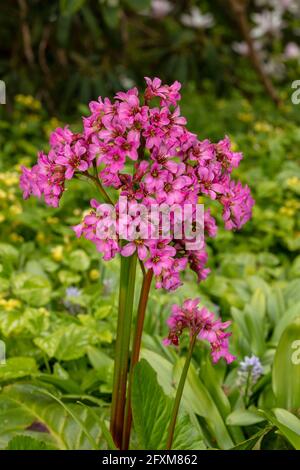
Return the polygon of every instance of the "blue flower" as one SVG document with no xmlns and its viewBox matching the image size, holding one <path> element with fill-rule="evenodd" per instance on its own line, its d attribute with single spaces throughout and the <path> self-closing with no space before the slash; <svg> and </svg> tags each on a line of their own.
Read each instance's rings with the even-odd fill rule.
<svg viewBox="0 0 300 470">
<path fill-rule="evenodd" d="M 243 361 L 240 362 L 238 373 L 239 380 L 240 384 L 246 384 L 250 378 L 251 384 L 255 384 L 260 377 L 263 373 L 263 368 L 259 358 L 257 356 L 253 355 L 251 357 L 247 356 L 244 357 Z"/>
<path fill-rule="evenodd" d="M 81 308 L 79 299 L 82 293 L 82 291 L 76 287 L 75 286 L 71 286 L 66 289 L 65 293 L 65 297 L 63 301 L 63 303 L 66 308 L 69 312 L 69 313 L 73 315 L 77 314 L 80 310 Z"/>
</svg>

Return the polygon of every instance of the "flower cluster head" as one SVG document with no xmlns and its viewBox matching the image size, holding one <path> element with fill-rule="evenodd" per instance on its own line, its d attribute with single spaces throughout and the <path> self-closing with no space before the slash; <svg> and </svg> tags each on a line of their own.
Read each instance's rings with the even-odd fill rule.
<svg viewBox="0 0 300 470">
<path fill-rule="evenodd" d="M 114 190 L 116 195 L 112 207 L 107 204 L 108 200 L 92 200 L 90 213 L 74 229 L 77 236 L 82 236 L 92 241 L 105 260 L 109 260 L 119 253 L 123 256 L 129 256 L 135 252 L 146 268 L 153 269 L 156 280 L 156 286 L 171 290 L 181 285 L 180 273 L 188 266 L 195 272 L 199 281 L 205 279 L 210 271 L 205 266 L 207 259 L 205 241 L 197 249 L 188 247 L 187 237 L 174 235 L 176 223 L 174 215 L 170 215 L 171 233 L 165 233 L 161 223 L 163 215 L 158 215 L 158 225 L 151 222 L 139 207 L 143 206 L 150 212 L 158 203 L 160 207 L 183 209 L 188 205 L 194 207 L 189 216 L 191 224 L 197 227 L 197 207 L 200 195 L 216 201 L 221 205 L 226 229 L 239 229 L 251 216 L 253 201 L 248 187 L 232 180 L 231 175 L 242 159 L 242 154 L 233 151 L 228 137 L 215 144 L 207 140 L 201 141 L 186 128 L 186 119 L 180 115 L 179 101 L 181 84 L 177 81 L 170 85 L 163 84 L 159 78 L 146 78 L 146 88 L 142 97 L 135 87 L 126 92 L 118 92 L 113 100 L 100 98 L 90 103 L 90 115 L 83 118 L 83 132 L 74 134 L 68 127 L 56 129 L 51 135 L 49 154 L 40 153 L 36 165 L 31 169 L 23 168 L 20 183 L 25 199 L 32 195 L 44 198 L 48 205 L 57 207 L 65 189 L 67 180 L 80 175 L 96 182 L 102 194 Z M 217 225 L 209 210 L 204 210 L 204 232 L 205 236 L 214 237 L 217 231 Z M 125 217 L 120 198 L 127 198 L 128 209 Z"/>
<path fill-rule="evenodd" d="M 230 326 L 231 321 L 223 322 L 218 318 L 216 319 L 214 314 L 204 307 L 198 308 L 200 298 L 185 300 L 182 306 L 177 305 L 173 305 L 172 309 L 172 313 L 167 322 L 169 329 L 169 335 L 164 341 L 164 345 L 173 345 L 178 346 L 180 337 L 184 329 L 187 329 L 191 337 L 196 335 L 198 339 L 208 341 L 210 345 L 212 358 L 214 363 L 218 361 L 223 356 L 227 363 L 231 363 L 235 358 L 228 350 L 229 344 L 228 337 L 232 334 L 224 331 Z"/>
<path fill-rule="evenodd" d="M 263 368 L 259 358 L 254 355 L 250 356 L 245 356 L 243 360 L 240 363 L 238 371 L 238 380 L 240 385 L 246 385 L 250 380 L 250 385 L 254 385 L 256 383 L 263 373 Z"/>
</svg>

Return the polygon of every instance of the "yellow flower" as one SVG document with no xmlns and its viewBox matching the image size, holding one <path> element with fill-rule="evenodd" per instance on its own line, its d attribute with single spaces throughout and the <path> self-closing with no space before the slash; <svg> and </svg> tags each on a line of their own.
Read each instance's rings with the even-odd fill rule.
<svg viewBox="0 0 300 470">
<path fill-rule="evenodd" d="M 38 110 L 41 109 L 41 102 L 33 97 L 29 95 L 25 95 L 19 94 L 15 97 L 16 102 L 22 105 L 34 110 Z"/>
<path fill-rule="evenodd" d="M 56 217 L 52 217 L 48 216 L 46 220 L 48 224 L 53 225 L 57 224 L 59 223 L 59 219 Z"/>
<path fill-rule="evenodd" d="M 239 113 L 238 116 L 237 116 L 240 121 L 247 123 L 251 122 L 255 119 L 254 118 L 253 114 L 249 113 Z"/>
<path fill-rule="evenodd" d="M 288 208 L 295 209 L 299 209 L 300 205 L 300 201 L 299 201 L 295 199 L 290 199 L 286 201 L 286 205 Z"/>
<path fill-rule="evenodd" d="M 7 193 L 1 189 L 0 190 L 0 199 L 6 199 L 7 197 Z"/>
<path fill-rule="evenodd" d="M 95 281 L 99 279 L 100 275 L 100 274 L 99 270 L 95 269 L 93 269 L 89 272 L 89 276 L 92 281 Z"/>
<path fill-rule="evenodd" d="M 13 231 L 10 235 L 10 239 L 15 242 L 20 242 L 24 241 L 24 238 L 20 235 L 14 232 Z"/>
<path fill-rule="evenodd" d="M 44 242 L 46 238 L 44 233 L 39 231 L 40 232 L 37 232 L 36 236 L 36 240 L 40 242 Z"/>
<path fill-rule="evenodd" d="M 4 310 L 7 311 L 11 311 L 17 308 L 19 308 L 21 307 L 21 303 L 19 300 L 15 299 L 10 299 L 6 300 L 4 299 L 0 299 L 0 306 L 3 306 Z"/>
<path fill-rule="evenodd" d="M 260 122 L 256 122 L 254 126 L 255 131 L 260 132 L 268 132 L 272 131 L 272 126 L 271 126 L 266 122 L 261 121 L 263 122 L 258 121 Z"/>
<path fill-rule="evenodd" d="M 12 205 L 9 209 L 9 212 L 13 215 L 19 215 L 23 211 L 21 207 L 16 205 Z"/>
<path fill-rule="evenodd" d="M 293 217 L 295 213 L 295 210 L 291 208 L 285 207 L 281 207 L 279 211 L 282 215 L 286 215 L 288 217 Z"/>
<path fill-rule="evenodd" d="M 286 182 L 289 187 L 298 187 L 296 186 L 300 185 L 300 179 L 298 177 L 294 176 L 295 177 L 288 178 Z"/>
<path fill-rule="evenodd" d="M 54 246 L 51 250 L 51 253 L 53 260 L 58 262 L 62 261 L 63 257 L 63 246 L 59 245 L 55 247 Z"/>
<path fill-rule="evenodd" d="M 4 180 L 4 184 L 7 186 L 13 186 L 17 184 L 18 184 L 19 180 L 18 176 L 16 175 L 11 175 L 9 176 Z"/>
</svg>

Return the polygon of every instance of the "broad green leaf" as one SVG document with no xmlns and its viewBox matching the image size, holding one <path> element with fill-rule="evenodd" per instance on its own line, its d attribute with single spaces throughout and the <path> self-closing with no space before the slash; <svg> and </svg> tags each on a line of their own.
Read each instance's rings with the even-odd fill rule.
<svg viewBox="0 0 300 470">
<path fill-rule="evenodd" d="M 30 384 L 15 384 L 5 387 L 0 395 L 0 447 L 5 448 L 11 438 L 20 433 L 24 434 L 25 430 L 30 426 L 36 425 L 41 426 L 48 432 L 43 433 L 53 447 L 63 450 L 68 449 L 78 450 L 83 449 L 90 449 L 91 445 L 81 427 L 78 423 L 82 422 L 88 432 L 98 444 L 100 449 L 104 441 L 101 438 L 101 431 L 93 416 L 90 414 L 88 409 L 76 404 L 71 404 L 67 406 L 77 418 L 78 422 L 50 396 L 44 394 L 44 389 Z M 39 436 L 41 433 L 31 431 L 31 437 Z M 95 412 L 99 413 L 99 408 L 95 408 Z"/>
<path fill-rule="evenodd" d="M 183 394 L 183 405 L 188 412 L 190 410 L 194 413 L 204 418 L 212 436 L 216 441 L 218 445 L 221 449 L 228 449 L 234 445 L 232 439 L 220 412 L 213 398 L 199 377 L 193 364 L 191 364 L 189 370 Z M 178 384 L 179 374 L 182 368 L 183 362 L 181 359 L 181 367 L 177 367 L 174 372 L 174 378 Z"/>
<path fill-rule="evenodd" d="M 272 375 L 272 380 L 273 390 L 277 400 L 277 406 L 288 409 L 296 409 L 300 408 L 300 317 L 286 328 L 282 335 L 277 348 L 274 360 Z"/>
<path fill-rule="evenodd" d="M 33 358 L 23 357 L 13 357 L 6 360 L 5 364 L 0 366 L 0 382 L 11 381 L 11 380 L 36 374 L 38 373 L 38 370 L 36 362 Z"/>
<path fill-rule="evenodd" d="M 261 288 L 257 288 L 259 289 L 256 289 L 251 299 L 251 306 L 256 313 L 258 314 L 261 319 L 264 319 L 266 311 L 266 298 L 265 294 Z"/>
<path fill-rule="evenodd" d="M 57 389 L 70 394 L 80 394 L 82 391 L 78 383 L 73 380 L 69 378 L 64 378 L 56 376 L 53 374 L 40 373 L 38 377 L 39 382 L 43 382 L 44 383 L 54 385 Z"/>
<path fill-rule="evenodd" d="M 262 413 L 266 416 L 273 425 L 277 426 L 279 430 L 282 434 L 293 446 L 296 450 L 300 450 L 300 420 L 296 416 L 284 409 L 276 408 L 272 410 L 272 412 L 264 410 Z"/>
<path fill-rule="evenodd" d="M 5 337 L 15 336 L 19 335 L 30 336 L 34 336 L 38 335 L 43 331 L 47 330 L 49 325 L 49 312 L 44 308 L 33 308 L 29 307 L 22 311 L 12 311 L 8 312 L 0 310 L 0 330 Z"/>
<path fill-rule="evenodd" d="M 147 361 L 143 359 L 135 366 L 134 372 L 132 392 L 132 407 L 134 424 L 139 443 L 141 449 L 147 449 L 160 450 L 165 448 L 167 440 L 167 435 L 173 404 L 173 399 L 165 395 L 162 388 L 157 381 L 157 377 L 155 372 Z M 192 425 L 188 415 L 181 413 L 176 424 L 174 439 L 172 449 L 203 449 L 204 445 L 199 430 Z"/>
<path fill-rule="evenodd" d="M 281 289 L 275 287 L 268 295 L 267 298 L 267 309 L 268 315 L 272 324 L 272 325 L 276 326 L 283 316 L 285 312 L 285 303 L 282 291 Z"/>
<path fill-rule="evenodd" d="M 14 276 L 12 282 L 12 290 L 14 295 L 30 305 L 36 307 L 40 307 L 46 305 L 50 301 L 51 295 L 51 285 L 49 281 L 45 278 L 34 275 L 30 275 L 29 273 L 19 273 Z"/>
<path fill-rule="evenodd" d="M 144 358 L 151 366 L 157 374 L 157 378 L 159 383 L 163 390 L 167 395 L 175 395 L 174 387 L 172 387 L 173 365 L 168 360 L 164 358 L 160 355 L 155 352 L 151 351 L 147 349 L 142 349 L 141 354 L 141 358 Z"/>
<path fill-rule="evenodd" d="M 69 256 L 68 261 L 68 265 L 72 270 L 77 271 L 86 271 L 90 266 L 90 260 L 87 254 L 82 250 L 74 250 Z"/>
<path fill-rule="evenodd" d="M 94 332 L 89 328 L 75 324 L 69 324 L 71 325 L 59 327 L 55 332 L 34 339 L 34 343 L 50 357 L 54 357 L 59 360 L 70 360 L 77 359 L 85 355 L 88 346 L 100 342 L 96 332 Z"/>
<path fill-rule="evenodd" d="M 277 343 L 279 340 L 283 332 L 289 324 L 293 322 L 296 318 L 300 316 L 300 302 L 298 302 L 286 309 L 283 316 L 280 319 L 276 325 L 272 336 L 272 342 Z"/>
<path fill-rule="evenodd" d="M 236 426 L 247 426 L 255 424 L 264 421 L 264 418 L 259 414 L 254 411 L 248 410 L 238 409 L 236 410 L 235 410 L 227 416 L 226 423 L 227 425 Z"/>
<path fill-rule="evenodd" d="M 43 442 L 26 435 L 20 435 L 13 437 L 9 442 L 6 448 L 6 450 L 14 450 L 12 451 L 21 450 L 49 450 L 50 448 Z"/>
<path fill-rule="evenodd" d="M 0 259 L 5 259 L 13 261 L 17 260 L 18 256 L 18 250 L 12 245 L 5 243 L 0 243 Z"/>
<path fill-rule="evenodd" d="M 1 276 L 0 277 L 0 292 L 4 292 L 8 290 L 10 286 L 10 284 L 9 280 Z"/>
<path fill-rule="evenodd" d="M 58 276 L 59 280 L 63 285 L 68 286 L 73 285 L 79 283 L 81 278 L 80 274 L 76 273 L 72 272 L 74 271 L 65 270 L 61 270 L 58 272 Z"/>
<path fill-rule="evenodd" d="M 191 364 L 184 390 L 182 402 L 185 409 L 189 412 L 191 412 L 203 417 L 206 421 L 209 429 L 212 435 L 217 441 L 220 448 L 225 449 L 232 447 L 234 443 L 213 398 L 198 376 L 193 364 Z M 180 371 L 180 362 L 177 363 L 177 366 L 173 372 L 173 365 L 167 360 L 155 352 L 143 349 L 141 356 L 147 360 L 157 373 L 158 381 L 166 394 L 174 396 L 176 391 L 173 385 L 174 377 L 178 383 Z"/>
</svg>

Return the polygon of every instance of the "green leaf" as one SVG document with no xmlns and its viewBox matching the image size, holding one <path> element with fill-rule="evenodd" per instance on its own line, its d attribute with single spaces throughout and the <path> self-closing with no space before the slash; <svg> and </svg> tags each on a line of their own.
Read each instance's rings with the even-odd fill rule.
<svg viewBox="0 0 300 470">
<path fill-rule="evenodd" d="M 83 6 L 86 2 L 86 0 L 60 0 L 60 9 L 62 13 L 68 15 L 72 15 L 79 11 Z"/>
<path fill-rule="evenodd" d="M 50 301 L 51 295 L 51 285 L 48 279 L 27 273 L 19 273 L 14 276 L 12 282 L 12 290 L 14 295 L 30 305 L 36 307 L 44 306 Z"/>
<path fill-rule="evenodd" d="M 10 440 L 6 448 L 6 450 L 14 450 L 12 451 L 19 450 L 49 450 L 50 448 L 43 442 L 33 438 L 29 436 L 19 435 L 20 436 L 16 436 Z"/>
<path fill-rule="evenodd" d="M 79 274 L 68 270 L 60 270 L 58 273 L 58 278 L 61 283 L 61 284 L 69 286 L 72 285 L 79 283 L 81 278 Z"/>
<path fill-rule="evenodd" d="M 15 336 L 19 335 L 34 336 L 39 335 L 43 331 L 47 330 L 49 325 L 49 313 L 46 309 L 42 308 L 33 308 L 29 307 L 22 311 L 12 311 L 8 312 L 0 310 L 0 329 L 2 333 L 5 337 Z"/>
<path fill-rule="evenodd" d="M 220 448 L 227 449 L 233 446 L 233 441 L 220 412 L 213 398 L 199 377 L 193 365 L 191 363 L 184 390 L 182 402 L 185 409 L 189 412 L 194 413 L 204 418 L 212 436 L 217 442 Z M 167 360 L 155 352 L 143 349 L 140 355 L 148 361 L 157 373 L 159 383 L 163 388 L 164 392 L 170 395 L 176 393 L 172 385 L 174 378 L 178 383 L 180 371 L 180 360 L 175 368 L 173 378 L 173 365 Z"/>
<path fill-rule="evenodd" d="M 251 450 L 255 447 L 256 447 L 260 440 L 270 431 L 270 427 L 266 427 L 250 437 L 250 438 L 240 443 L 229 450 Z"/>
<path fill-rule="evenodd" d="M 99 338 L 96 331 L 94 332 L 88 327 L 78 325 L 73 323 L 69 325 L 60 327 L 54 332 L 34 339 L 34 343 L 50 357 L 54 357 L 59 360 L 65 360 L 67 361 L 77 359 L 85 355 L 88 346 L 99 342 Z"/>
<path fill-rule="evenodd" d="M 285 330 L 282 335 L 277 348 L 274 360 L 272 375 L 272 380 L 273 390 L 276 397 L 278 406 L 284 408 L 293 410 L 300 407 L 300 317 L 295 322 L 291 323 Z"/>
<path fill-rule="evenodd" d="M 15 357 L 7 359 L 6 364 L 0 366 L 0 382 L 11 381 L 11 380 L 36 374 L 38 373 L 38 370 L 36 362 L 33 358 L 23 357 Z"/>
<path fill-rule="evenodd" d="M 289 324 L 293 322 L 299 315 L 300 317 L 300 302 L 298 302 L 286 309 L 283 316 L 280 319 L 276 325 L 272 337 L 272 342 L 277 343 L 279 340 L 283 332 Z"/>
<path fill-rule="evenodd" d="M 254 411 L 238 409 L 236 410 L 235 410 L 227 416 L 226 423 L 227 425 L 236 426 L 247 426 L 255 424 L 264 421 L 264 418 L 259 414 Z"/>
<path fill-rule="evenodd" d="M 276 408 L 272 410 L 272 412 L 264 410 L 262 413 L 268 418 L 271 423 L 277 427 L 282 434 L 293 446 L 296 450 L 300 450 L 300 420 L 296 416 L 284 409 Z"/>
<path fill-rule="evenodd" d="M 85 271 L 89 269 L 90 265 L 90 260 L 87 254 L 82 250 L 75 250 L 69 255 L 68 260 L 68 266 L 72 269 L 70 270 L 79 271 Z"/>
<path fill-rule="evenodd" d="M 33 424 L 38 424 L 44 427 L 48 431 L 43 433 L 45 439 L 55 448 L 63 450 L 68 449 L 72 450 L 91 449 L 91 444 L 79 423 L 83 423 L 86 430 L 98 444 L 98 448 L 101 448 L 101 430 L 89 410 L 77 404 L 72 404 L 68 405 L 68 409 L 76 416 L 77 420 L 63 409 L 51 396 L 45 394 L 45 389 L 29 384 L 15 384 L 5 387 L 0 395 L 0 448 L 6 448 L 10 439 L 21 432 L 22 434 L 26 433 L 26 429 Z M 39 436 L 40 433 L 31 431 L 31 437 Z M 95 408 L 95 412 L 99 413 L 99 408 Z"/>
<path fill-rule="evenodd" d="M 12 245 L 5 243 L 0 243 L 0 259 L 6 259 L 4 260 L 14 261 L 18 259 L 18 250 Z"/>
<path fill-rule="evenodd" d="M 173 404 L 173 400 L 164 394 L 162 388 L 157 381 L 157 377 L 155 372 L 146 360 L 142 359 L 135 367 L 134 372 L 132 392 L 132 407 L 134 424 L 139 443 L 141 449 L 147 449 L 160 450 L 165 448 L 167 440 L 167 435 Z M 178 418 L 176 426 L 173 444 L 173 449 L 203 449 L 204 445 L 199 430 L 192 425 L 188 415 L 181 413 Z"/>
<path fill-rule="evenodd" d="M 215 439 L 218 445 L 222 449 L 227 449 L 233 446 L 233 442 L 228 429 L 216 404 L 213 397 L 198 376 L 195 367 L 191 363 L 189 370 L 183 394 L 183 404 L 186 410 L 190 410 L 196 414 L 203 417 L 206 422 L 213 439 Z M 178 368 L 177 373 L 176 381 L 178 381 Z"/>
<path fill-rule="evenodd" d="M 151 5 L 151 0 L 126 0 L 126 4 L 134 10 L 136 11 L 147 10 Z"/>
</svg>

